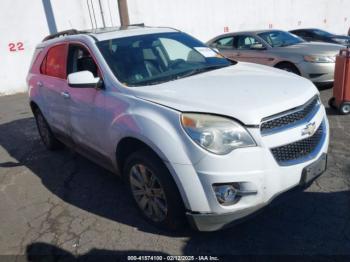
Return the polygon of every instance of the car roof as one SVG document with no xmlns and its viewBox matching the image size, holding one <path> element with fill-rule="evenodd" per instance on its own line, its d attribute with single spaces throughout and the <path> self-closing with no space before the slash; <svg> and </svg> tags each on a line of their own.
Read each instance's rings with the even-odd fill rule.
<svg viewBox="0 0 350 262">
<path fill-rule="evenodd" d="M 117 38 L 132 36 L 161 33 L 174 32 L 178 32 L 179 30 L 173 28 L 165 27 L 151 27 L 140 25 L 142 26 L 115 27 L 103 28 L 90 30 L 90 34 L 94 37 L 99 41 L 102 41 Z"/>
<path fill-rule="evenodd" d="M 298 29 L 294 29 L 289 31 L 310 31 L 319 30 L 321 29 L 313 28 L 302 28 Z"/>
<path fill-rule="evenodd" d="M 167 27 L 153 27 L 145 26 L 142 24 L 135 25 L 116 27 L 112 27 L 100 28 L 78 31 L 80 30 L 73 29 L 62 31 L 55 34 L 50 35 L 44 38 L 42 43 L 38 46 L 45 46 L 54 43 L 72 39 L 76 39 L 80 36 L 86 37 L 87 36 L 94 39 L 96 41 L 101 41 L 125 37 L 141 35 L 161 33 L 174 32 L 179 32 L 179 30 L 173 28 Z"/>
<path fill-rule="evenodd" d="M 258 30 L 248 31 L 244 31 L 232 32 L 220 35 L 216 37 L 215 38 L 215 39 L 225 37 L 225 36 L 240 35 L 244 34 L 255 35 L 262 33 L 269 32 L 279 31 L 283 31 L 284 30 L 276 29 L 267 29 L 263 30 Z"/>
<path fill-rule="evenodd" d="M 213 42 L 214 41 L 216 41 L 221 38 L 238 35 L 245 35 L 243 34 L 250 35 L 257 35 L 261 33 L 270 32 L 278 31 L 282 31 L 284 30 L 276 29 L 264 29 L 266 30 L 261 30 L 245 31 L 231 32 L 219 35 L 213 38 L 207 42 L 209 44 Z"/>
</svg>

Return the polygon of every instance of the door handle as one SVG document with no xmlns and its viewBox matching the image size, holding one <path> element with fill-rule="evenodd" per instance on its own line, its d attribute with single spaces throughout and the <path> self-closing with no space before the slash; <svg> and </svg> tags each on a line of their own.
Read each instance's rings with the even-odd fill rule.
<svg viewBox="0 0 350 262">
<path fill-rule="evenodd" d="M 43 83 L 40 81 L 37 82 L 37 87 L 43 87 Z"/>
<path fill-rule="evenodd" d="M 69 99 L 70 98 L 70 94 L 68 92 L 64 91 L 65 92 L 61 92 L 61 97 L 62 95 L 65 99 Z"/>
</svg>

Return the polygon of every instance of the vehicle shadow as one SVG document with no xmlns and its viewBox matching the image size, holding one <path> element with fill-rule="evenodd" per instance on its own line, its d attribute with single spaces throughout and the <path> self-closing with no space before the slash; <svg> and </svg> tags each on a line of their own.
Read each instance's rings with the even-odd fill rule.
<svg viewBox="0 0 350 262">
<path fill-rule="evenodd" d="M 325 90 L 332 89 L 334 84 L 332 83 L 329 83 L 325 84 L 316 84 L 316 88 L 317 87 L 319 91 L 323 91 Z"/>
<path fill-rule="evenodd" d="M 75 255 L 70 252 L 51 244 L 39 242 L 37 242 L 27 246 L 26 251 L 26 258 L 28 262 L 68 262 L 75 261 L 86 262 L 123 261 L 135 261 L 135 259 L 128 258 L 129 255 L 134 257 L 141 256 L 162 256 L 164 259 L 168 254 L 162 252 L 152 251 L 133 251 L 129 250 L 121 251 L 113 251 L 101 249 L 93 249 L 86 253 L 82 255 Z M 142 259 L 138 260 L 146 261 Z"/>
<path fill-rule="evenodd" d="M 86 211 L 114 221 L 135 227 L 140 231 L 167 236 L 183 236 L 187 237 L 186 243 L 183 249 L 183 253 L 188 255 L 197 254 L 219 254 L 223 255 L 234 254 L 238 255 L 251 254 L 261 255 L 266 254 L 350 254 L 350 192 L 323 192 L 322 185 L 316 184 L 318 192 L 296 192 L 288 195 L 288 200 L 283 202 L 275 201 L 272 206 L 267 207 L 262 213 L 232 228 L 212 233 L 202 233 L 188 230 L 178 233 L 165 232 L 157 229 L 145 222 L 138 213 L 125 187 L 120 179 L 75 153 L 67 149 L 55 152 L 50 152 L 45 149 L 38 136 L 33 118 L 24 118 L 0 125 L 0 144 L 15 161 L 11 162 L 0 162 L 0 166 L 6 166 L 10 168 L 20 165 L 24 166 L 41 179 L 43 185 L 51 192 L 67 203 Z M 331 181 L 335 173 L 327 172 L 324 176 Z M 333 166 L 335 160 L 331 156 L 330 161 Z M 350 174 L 350 166 L 347 167 L 346 173 Z"/>
<path fill-rule="evenodd" d="M 172 234 L 163 232 L 144 221 L 135 207 L 130 195 L 123 182 L 119 177 L 67 148 L 56 151 L 49 151 L 45 148 L 40 139 L 37 131 L 34 118 L 31 117 L 17 120 L 0 125 L 0 144 L 15 161 L 0 161 L 0 167 L 5 167 L 10 168 L 22 165 L 31 170 L 32 173 L 39 177 L 42 183 L 46 188 L 65 202 L 97 215 L 122 223 L 135 227 L 142 231 L 160 234 Z"/>
<path fill-rule="evenodd" d="M 288 200 L 278 202 L 269 207 L 258 215 L 230 229 L 209 233 L 196 233 L 189 239 L 184 250 L 184 254 L 223 254 L 246 255 L 315 255 L 332 256 L 341 254 L 350 256 L 350 191 L 334 192 L 335 193 L 296 192 L 290 196 Z M 315 261 L 325 261 L 323 260 L 312 260 Z"/>
</svg>

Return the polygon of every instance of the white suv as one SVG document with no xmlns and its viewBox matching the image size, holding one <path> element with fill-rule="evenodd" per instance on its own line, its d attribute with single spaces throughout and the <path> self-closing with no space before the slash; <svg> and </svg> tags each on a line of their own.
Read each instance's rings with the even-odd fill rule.
<svg viewBox="0 0 350 262">
<path fill-rule="evenodd" d="M 195 228 L 204 231 L 217 230 L 253 213 L 271 202 L 277 195 L 299 185 L 307 185 L 326 169 L 326 155 L 329 137 L 329 128 L 324 106 L 320 102 L 318 91 L 310 81 L 293 74 L 261 65 L 231 61 L 192 37 L 175 29 L 131 26 L 126 28 L 95 30 L 82 32 L 71 30 L 50 36 L 37 46 L 27 80 L 29 88 L 30 102 L 42 140 L 49 149 L 55 149 L 63 143 L 74 148 L 80 153 L 124 178 L 139 209 L 146 219 L 157 225 L 175 229 L 183 225 L 186 217 Z"/>
</svg>

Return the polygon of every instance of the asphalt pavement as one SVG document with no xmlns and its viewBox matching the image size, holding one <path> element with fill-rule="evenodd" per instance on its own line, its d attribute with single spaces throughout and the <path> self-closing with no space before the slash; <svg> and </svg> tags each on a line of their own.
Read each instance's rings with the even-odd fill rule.
<svg viewBox="0 0 350 262">
<path fill-rule="evenodd" d="M 232 228 L 212 233 L 201 233 L 188 230 L 178 233 L 172 233 L 161 231 L 148 224 L 143 220 L 134 206 L 125 187 L 119 178 L 72 151 L 67 149 L 54 152 L 47 152 L 39 138 L 25 93 L 17 95 L 0 97 L 0 254 L 26 261 L 26 255 L 53 253 L 81 257 L 92 254 L 113 256 L 150 254 L 157 255 L 191 255 L 195 254 L 226 255 L 232 254 L 239 255 L 350 255 L 350 116 L 340 116 L 333 110 L 327 108 L 331 129 L 331 138 L 328 162 L 328 170 L 307 189 L 292 195 L 284 201 L 269 207 L 258 215 Z M 322 99 L 326 104 L 331 94 L 331 89 L 321 90 Z"/>
</svg>

